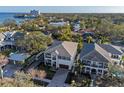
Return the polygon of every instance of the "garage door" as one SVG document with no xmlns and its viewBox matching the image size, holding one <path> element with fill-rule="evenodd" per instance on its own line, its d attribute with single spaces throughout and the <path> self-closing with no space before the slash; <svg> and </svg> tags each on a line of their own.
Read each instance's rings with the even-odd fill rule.
<svg viewBox="0 0 124 93">
<path fill-rule="evenodd" d="M 67 65 L 60 64 L 59 67 L 62 68 L 69 69 L 69 66 Z"/>
</svg>

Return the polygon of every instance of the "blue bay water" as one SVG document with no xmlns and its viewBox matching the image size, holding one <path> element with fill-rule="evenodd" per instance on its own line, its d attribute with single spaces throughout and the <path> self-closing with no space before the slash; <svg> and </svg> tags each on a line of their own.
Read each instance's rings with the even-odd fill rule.
<svg viewBox="0 0 124 93">
<path fill-rule="evenodd" d="M 14 15 L 18 14 L 16 13 L 0 13 L 0 24 L 2 24 L 5 20 L 9 19 L 13 19 L 18 23 L 19 23 L 25 20 L 23 17 L 23 19 L 19 18 L 14 18 Z"/>
</svg>

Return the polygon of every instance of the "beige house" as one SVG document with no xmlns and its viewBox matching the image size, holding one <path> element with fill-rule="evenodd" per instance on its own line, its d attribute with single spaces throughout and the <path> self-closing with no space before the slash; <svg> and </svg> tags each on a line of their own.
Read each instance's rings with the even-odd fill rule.
<svg viewBox="0 0 124 93">
<path fill-rule="evenodd" d="M 63 68 L 71 70 L 72 66 L 73 67 L 77 51 L 77 46 L 78 44 L 74 42 L 64 41 L 54 41 L 54 43 L 44 52 L 44 56 L 45 64 L 56 68 L 56 69 L 59 68 Z"/>
</svg>

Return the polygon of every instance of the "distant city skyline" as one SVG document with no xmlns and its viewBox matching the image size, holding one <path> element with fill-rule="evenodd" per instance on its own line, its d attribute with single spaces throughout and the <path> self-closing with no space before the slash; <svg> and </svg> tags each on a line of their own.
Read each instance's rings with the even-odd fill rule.
<svg viewBox="0 0 124 93">
<path fill-rule="evenodd" d="M 34 10 L 32 9 L 38 10 L 42 13 L 124 13 L 124 7 L 122 6 L 0 6 L 0 12 L 30 12 L 30 10 Z"/>
</svg>

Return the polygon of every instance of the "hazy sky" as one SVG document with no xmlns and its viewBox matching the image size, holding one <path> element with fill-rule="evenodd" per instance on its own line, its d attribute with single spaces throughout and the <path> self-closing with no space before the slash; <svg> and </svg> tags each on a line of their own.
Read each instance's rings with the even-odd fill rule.
<svg viewBox="0 0 124 93">
<path fill-rule="evenodd" d="M 38 10 L 41 12 L 50 13 L 124 13 L 124 7 L 118 6 L 120 7 L 116 6 L 117 7 L 113 6 L 112 7 L 110 6 L 35 6 L 37 7 L 33 6 L 12 6 L 14 7 L 9 6 L 3 7 L 5 6 L 0 6 L 0 12 L 28 12 L 33 9 Z"/>
</svg>

